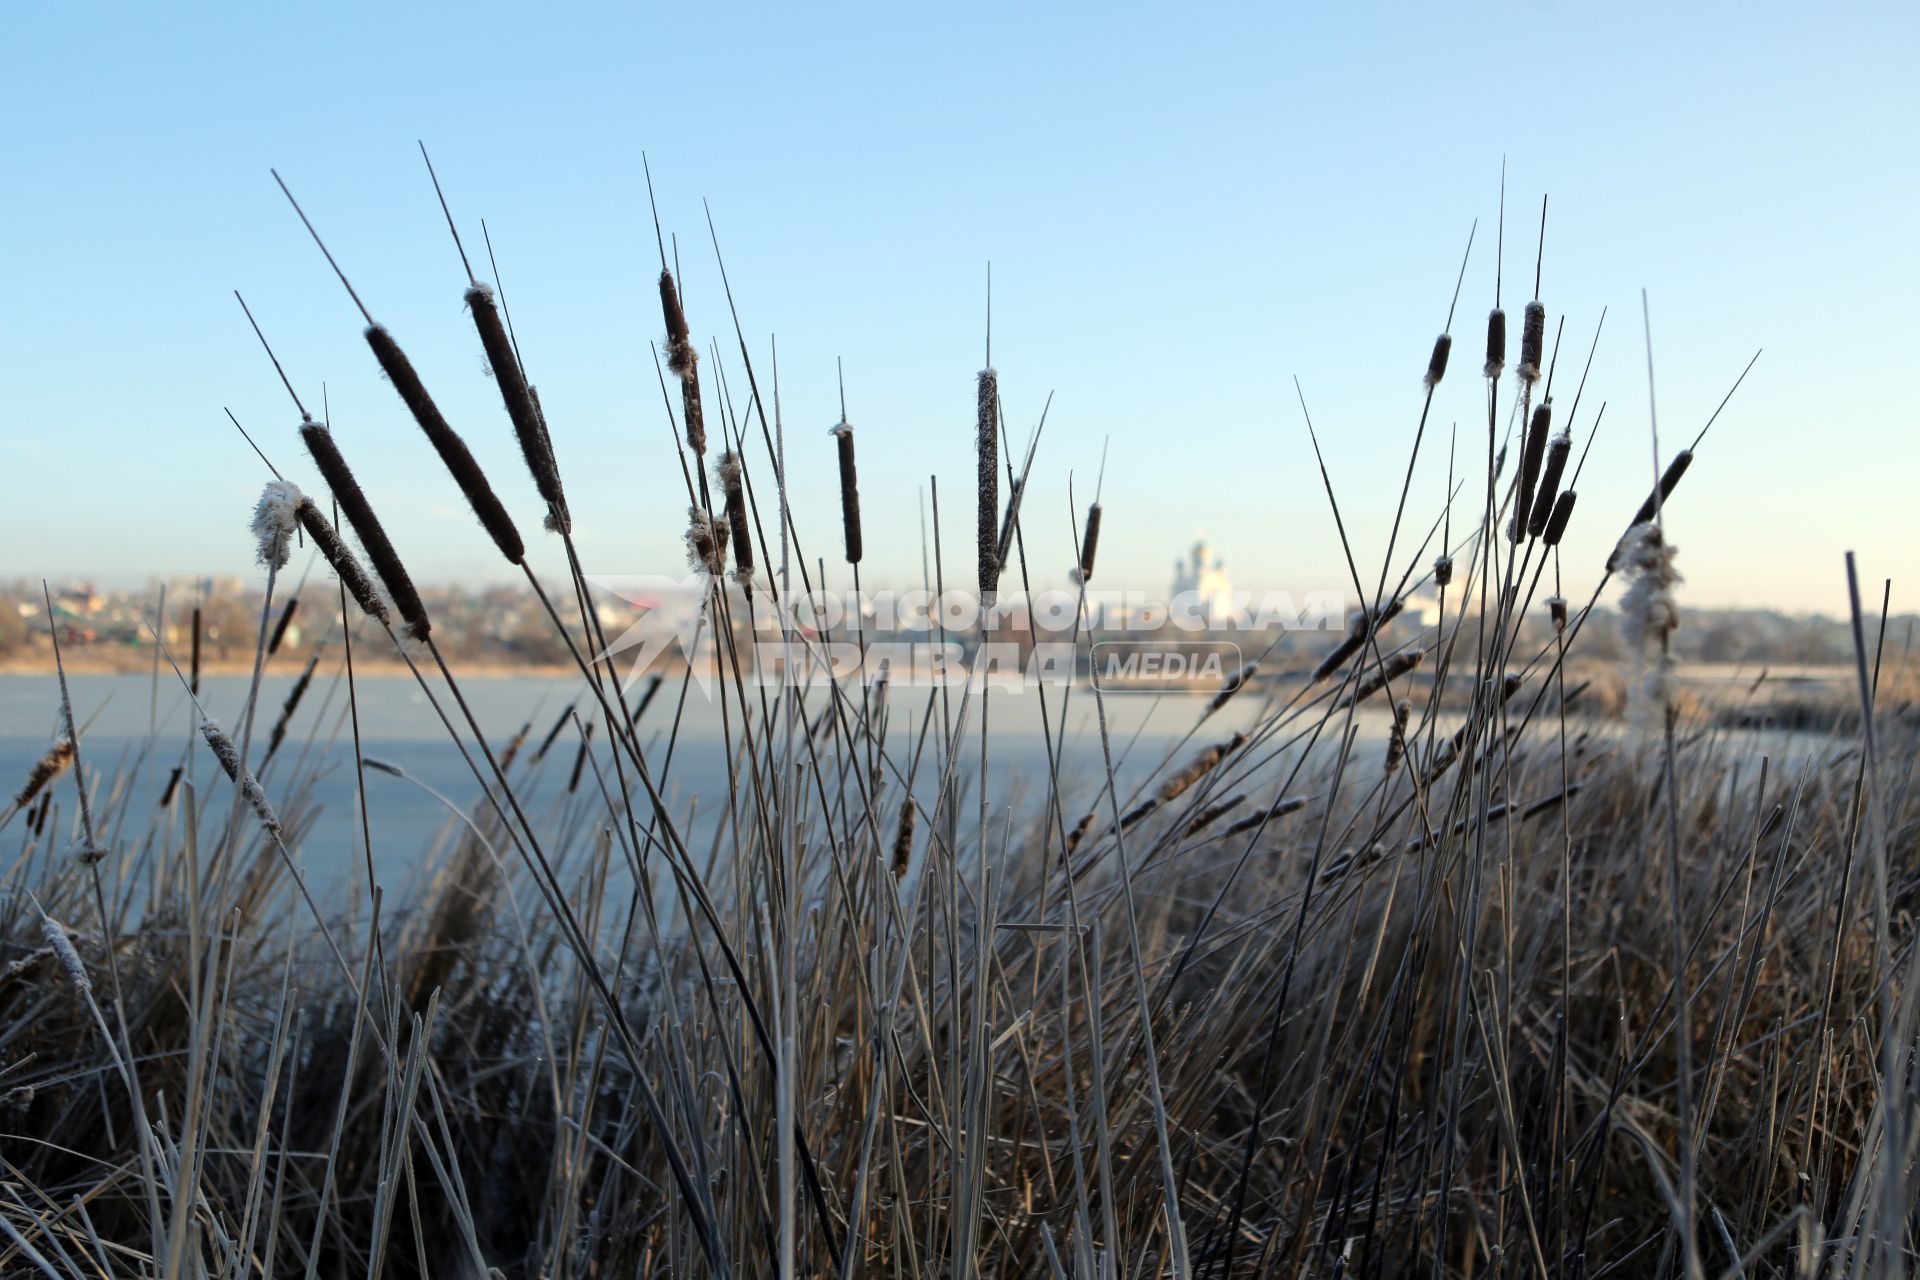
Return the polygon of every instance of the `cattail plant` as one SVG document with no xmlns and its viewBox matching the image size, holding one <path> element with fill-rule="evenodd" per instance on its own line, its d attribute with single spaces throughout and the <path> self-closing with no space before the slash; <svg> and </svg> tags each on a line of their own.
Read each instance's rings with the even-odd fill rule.
<svg viewBox="0 0 1920 1280">
<path fill-rule="evenodd" d="M 1631 688 L 1638 694 L 1640 711 L 1666 713 L 1671 704 L 1670 678 L 1672 666 L 1670 637 L 1680 622 L 1673 589 L 1682 579 L 1673 566 L 1677 549 L 1666 542 L 1661 524 L 1651 521 L 1636 523 L 1621 541 L 1620 564 L 1631 583 L 1621 603 L 1621 630 L 1639 679 Z"/>
<path fill-rule="evenodd" d="M 1242 793 L 1210 806 L 1188 823 L 1183 834 L 1189 838 L 1200 834 L 1224 816 L 1239 807 L 1248 798 Z"/>
<path fill-rule="evenodd" d="M 43 912 L 41 916 L 42 936 L 68 979 L 83 996 L 90 996 L 93 988 L 90 976 L 66 926 Z"/>
<path fill-rule="evenodd" d="M 203 625 L 203 612 L 201 606 L 195 604 L 191 616 L 191 634 L 189 676 L 189 692 L 197 696 L 200 689 Z"/>
<path fill-rule="evenodd" d="M 561 533 L 570 531 L 570 517 L 556 461 L 542 413 L 528 383 L 497 306 L 493 288 L 476 280 L 464 295 L 516 435 L 523 456 L 542 499 L 549 507 L 549 522 Z M 460 484 L 491 533 L 495 531 L 479 498 L 463 478 Z M 405 388 L 401 391 L 424 428 L 428 422 Z M 514 564 L 520 560 L 502 543 L 501 549 Z M 396 344 L 391 350 L 404 363 Z M 369 342 L 374 341 L 374 329 L 368 331 Z M 425 401 L 425 408 L 432 409 L 431 401 Z M 458 441 L 448 428 L 446 434 Z M 424 387 L 418 391 L 424 401 Z"/>
<path fill-rule="evenodd" d="M 1433 578 L 1436 588 L 1445 588 L 1451 584 L 1453 572 L 1453 559 L 1450 555 L 1442 554 L 1436 558 L 1433 567 Z"/>
<path fill-rule="evenodd" d="M 290 723 L 310 685 L 321 655 L 320 649 L 316 648 L 284 700 L 280 713 L 271 731 L 267 749 L 262 761 L 262 772 L 271 761 L 284 741 Z"/>
<path fill-rule="evenodd" d="M 689 328 L 672 273 L 663 267 L 659 280 L 659 289 L 667 335 L 667 365 L 680 381 L 682 389 L 683 423 L 688 448 L 697 456 L 704 457 L 706 442 L 698 376 L 698 354 L 691 344 Z"/>
<path fill-rule="evenodd" d="M 1530 388 L 1540 377 L 1544 347 L 1544 326 L 1546 315 L 1543 304 L 1536 300 L 1527 303 L 1523 312 L 1523 328 L 1521 358 L 1516 370 L 1516 376 L 1522 384 Z"/>
<path fill-rule="evenodd" d="M 696 504 L 689 507 L 689 527 L 685 537 L 691 567 L 717 578 L 725 572 L 724 551 L 717 540 L 718 536 L 714 524 L 705 510 Z"/>
<path fill-rule="evenodd" d="M 738 454 L 730 450 L 721 454 L 717 460 L 717 470 L 724 498 L 724 512 L 733 548 L 737 579 L 743 583 L 751 581 L 755 565 L 749 528 L 748 513 L 744 496 L 742 463 Z"/>
<path fill-rule="evenodd" d="M 1209 702 L 1203 714 L 1203 719 L 1217 712 L 1236 696 L 1245 686 L 1257 670 L 1257 663 L 1250 662 L 1241 666 L 1234 674 L 1229 677 L 1220 689 Z"/>
<path fill-rule="evenodd" d="M 1496 308 L 1490 312 L 1488 322 L 1486 356 L 1483 373 L 1490 380 L 1497 380 L 1504 371 L 1506 352 L 1506 318 L 1503 310 Z"/>
<path fill-rule="evenodd" d="M 385 327 L 373 323 L 363 333 L 384 373 L 460 488 L 477 518 L 508 562 L 519 566 L 524 560 L 524 544 L 517 529 L 460 435 L 449 425 L 399 344 Z M 474 295 L 487 287 L 478 285 L 467 295 L 490 360 L 518 432 L 521 417 L 514 406 L 526 404 L 526 389 L 515 365 L 504 373 L 488 336 L 488 326 L 481 321 L 483 307 L 474 301 Z M 484 309 L 496 327 L 500 322 L 487 289 Z"/>
<path fill-rule="evenodd" d="M 304 443 L 352 528 L 358 536 L 374 568 L 413 639 L 425 641 L 432 627 L 424 606 L 408 574 L 326 425 L 308 420 L 300 429 Z"/>
<path fill-rule="evenodd" d="M 1549 500 L 1557 493 L 1571 449 L 1571 435 L 1564 429 L 1552 436 L 1547 444 L 1544 464 L 1540 472 L 1527 524 L 1527 534 L 1538 539 L 1544 533 L 1556 504 Z"/>
<path fill-rule="evenodd" d="M 1336 648 L 1328 653 L 1312 674 L 1311 683 L 1320 683 L 1342 668 L 1358 651 L 1371 633 L 1376 633 L 1404 610 L 1405 598 L 1396 598 L 1381 609 L 1377 620 L 1373 619 L 1371 609 L 1354 610 L 1349 617 L 1347 635 Z"/>
<path fill-rule="evenodd" d="M 1531 511 L 1545 455 L 1551 420 L 1551 400 L 1546 400 L 1534 408 L 1523 445 L 1520 470 L 1517 476 L 1513 510 L 1508 530 L 1510 542 L 1519 543 L 1527 537 L 1531 518 Z"/>
<path fill-rule="evenodd" d="M 1436 338 L 1430 357 L 1429 364 L 1423 380 L 1424 386 L 1429 390 L 1436 388 L 1444 377 L 1450 356 L 1451 342 L 1450 334 L 1443 333 Z"/>
<path fill-rule="evenodd" d="M 1005 565 L 1010 557 L 1012 543 L 1023 484 L 1022 480 L 1014 479 L 1011 484 L 1007 506 L 996 541 L 995 560 L 996 565 Z"/>
<path fill-rule="evenodd" d="M 1389 656 L 1380 667 L 1374 669 L 1362 679 L 1355 689 L 1336 705 L 1342 707 L 1357 706 L 1385 687 L 1388 683 L 1409 673 L 1420 665 L 1426 654 L 1421 650 L 1413 650 Z"/>
<path fill-rule="evenodd" d="M 291 483 L 275 480 L 265 485 L 252 517 L 251 528 L 256 540 L 257 561 L 271 569 L 280 569 L 288 563 L 297 522 L 297 506 L 303 499 L 299 489 Z"/>
<path fill-rule="evenodd" d="M 1084 527 L 1079 562 L 1076 568 L 1077 581 L 1083 585 L 1090 581 L 1094 568 L 1101 522 L 1102 507 L 1099 502 L 1090 504 Z"/>
<path fill-rule="evenodd" d="M 845 553 L 848 564 L 857 565 L 861 561 L 863 553 L 858 486 L 854 447 L 853 428 L 843 420 L 832 429 L 830 433 L 836 438 Z"/>
<path fill-rule="evenodd" d="M 997 552 L 999 515 L 998 485 L 999 473 L 998 437 L 999 413 L 996 371 L 990 367 L 979 372 L 977 383 L 976 443 L 977 453 L 977 528 L 978 590 L 983 603 L 991 603 L 997 587 L 1000 566 Z"/>
<path fill-rule="evenodd" d="M 267 656 L 272 657 L 281 646 L 299 607 L 299 597 L 296 595 L 288 597 L 283 606 L 281 612 L 271 633 L 267 648 Z"/>
<path fill-rule="evenodd" d="M 1691 450 L 1682 450 L 1675 457 L 1663 473 L 1658 484 L 1638 509 L 1627 531 L 1611 554 L 1606 566 L 1609 572 L 1619 567 L 1622 562 L 1628 539 L 1636 526 L 1654 521 L 1690 466 L 1693 456 Z"/>
<path fill-rule="evenodd" d="M 1389 776 L 1396 772 L 1404 757 L 1406 745 L 1406 730 L 1411 716 L 1412 704 L 1410 699 L 1403 698 L 1395 705 L 1393 713 L 1393 723 L 1390 729 L 1388 745 L 1382 771 Z"/>
<path fill-rule="evenodd" d="M 1243 833 L 1304 808 L 1308 797 L 1296 796 L 1281 799 L 1262 812 L 1239 819 L 1223 832 L 1223 836 L 1231 836 Z"/>
<path fill-rule="evenodd" d="M 910 795 L 904 799 L 891 852 L 891 872 L 896 881 L 903 879 L 909 869 L 915 833 L 915 806 Z"/>
<path fill-rule="evenodd" d="M 1556 633 L 1564 632 L 1567 624 L 1567 603 L 1564 597 L 1557 594 L 1547 597 L 1545 604 L 1549 612 L 1550 619 Z"/>
<path fill-rule="evenodd" d="M 1247 734 L 1237 731 L 1230 739 L 1204 748 L 1183 768 L 1166 779 L 1156 794 L 1155 801 L 1160 805 L 1171 804 L 1247 742 Z"/>
<path fill-rule="evenodd" d="M 13 803 L 16 810 L 25 808 L 52 782 L 62 775 L 72 764 L 76 751 L 71 738 L 62 737 L 46 751 L 30 770 L 21 790 L 14 798 Z"/>
<path fill-rule="evenodd" d="M 390 624 L 390 615 L 385 604 L 378 596 L 357 559 L 311 500 L 302 498 L 296 513 L 301 525 L 351 597 L 366 615 L 385 625 Z"/>
<path fill-rule="evenodd" d="M 1577 500 L 1577 492 L 1569 488 L 1561 493 L 1555 503 L 1542 533 L 1542 542 L 1549 547 L 1557 546 L 1563 537 Z"/>
<path fill-rule="evenodd" d="M 216 721 L 206 717 L 201 723 L 201 732 L 228 778 L 238 784 L 242 795 L 265 827 L 274 832 L 281 830 L 280 822 L 270 805 L 264 791 L 252 772 L 242 769 L 238 751 L 231 739 Z"/>
</svg>

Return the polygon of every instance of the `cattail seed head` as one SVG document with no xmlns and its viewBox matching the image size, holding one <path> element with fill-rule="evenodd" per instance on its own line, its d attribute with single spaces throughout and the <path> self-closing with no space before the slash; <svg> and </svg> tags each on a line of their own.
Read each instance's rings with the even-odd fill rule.
<svg viewBox="0 0 1920 1280">
<path fill-rule="evenodd" d="M 431 633 L 431 624 L 419 595 L 379 521 L 325 425 L 309 421 L 300 428 L 304 443 L 350 524 L 358 536 L 375 570 L 413 639 L 426 640 Z"/>
<path fill-rule="evenodd" d="M 1551 420 L 1551 400 L 1546 400 L 1534 408 L 1524 442 L 1509 532 L 1509 540 L 1517 544 L 1526 538 L 1531 520 L 1533 502 L 1545 455 Z"/>
<path fill-rule="evenodd" d="M 1487 378 L 1497 380 L 1504 370 L 1506 351 L 1506 318 L 1503 310 L 1497 308 L 1490 312 L 1488 323 L 1486 360 L 1482 371 Z"/>
<path fill-rule="evenodd" d="M 267 653 L 269 657 L 273 656 L 281 646 L 298 609 L 300 598 L 296 595 L 288 597 L 277 620 L 268 642 Z M 298 521 L 298 509 L 296 505 L 295 517 Z"/>
<path fill-rule="evenodd" d="M 716 532 L 708 514 L 698 505 L 689 506 L 689 529 L 685 536 L 691 567 L 716 577 L 724 572 L 724 562 L 721 550 L 716 541 Z"/>
<path fill-rule="evenodd" d="M 21 790 L 12 801 L 17 809 L 25 809 L 48 785 L 59 777 L 71 766 L 75 753 L 74 743 L 71 739 L 63 737 L 50 748 L 31 769 Z"/>
<path fill-rule="evenodd" d="M 302 496 L 296 485 L 278 480 L 265 484 L 250 525 L 257 544 L 257 558 L 259 563 L 273 569 L 284 567 L 288 562 L 297 521 L 296 510 Z"/>
<path fill-rule="evenodd" d="M 494 299 L 493 288 L 483 283 L 475 283 L 465 295 L 496 383 L 499 388 L 526 463 L 542 499 L 552 508 L 564 510 L 566 505 L 560 477 L 543 422 Z M 421 419 L 421 408 L 408 398 L 417 419 Z M 477 511 L 482 510 L 477 499 L 469 492 Z"/>
<path fill-rule="evenodd" d="M 1090 581 L 1094 568 L 1101 522 L 1102 506 L 1096 501 L 1089 508 L 1083 532 L 1083 538 L 1078 570 L 1078 581 L 1083 584 Z"/>
<path fill-rule="evenodd" d="M 1667 711 L 1671 705 L 1670 675 L 1673 662 L 1670 638 L 1680 621 L 1673 589 L 1681 580 L 1674 566 L 1677 549 L 1667 543 L 1660 524 L 1650 521 L 1635 524 L 1623 538 L 1620 549 L 1621 567 L 1632 582 L 1621 602 L 1621 630 L 1640 678 L 1637 689 L 1644 696 L 1629 701 L 1644 710 Z"/>
<path fill-rule="evenodd" d="M 1541 470 L 1526 532 L 1537 539 L 1543 534 L 1551 516 L 1554 504 L 1548 501 L 1549 497 L 1556 494 L 1570 454 L 1571 444 L 1570 434 L 1564 430 L 1552 436 L 1547 445 L 1544 465 Z"/>
<path fill-rule="evenodd" d="M 1567 622 L 1567 603 L 1564 597 L 1558 595 L 1548 596 L 1545 602 L 1548 609 L 1552 624 L 1556 632 L 1564 632 Z"/>
<path fill-rule="evenodd" d="M 365 329 L 365 338 L 388 379 L 466 497 L 473 511 L 509 563 L 519 565 L 524 559 L 524 546 L 516 527 L 462 438 L 448 424 L 406 355 L 386 327 L 375 324 Z M 515 398 L 508 406 L 526 403 L 526 388 L 508 347 L 509 367 L 504 375 L 487 337 L 489 329 L 482 321 L 483 311 L 497 329 L 500 323 L 489 288 L 478 284 L 467 296 L 504 395 L 511 381 Z M 503 331 L 499 342 L 506 343 Z"/>
<path fill-rule="evenodd" d="M 1542 542 L 1549 547 L 1557 546 L 1563 537 L 1577 500 L 1577 492 L 1569 489 L 1562 492 L 1556 501 L 1542 534 Z"/>
<path fill-rule="evenodd" d="M 1353 691 L 1340 701 L 1339 707 L 1358 706 L 1393 681 L 1409 673 L 1421 664 L 1424 658 L 1424 651 L 1414 650 L 1393 655 L 1385 659 L 1384 664 L 1371 670 Z"/>
<path fill-rule="evenodd" d="M 1249 662 L 1240 667 L 1225 683 L 1209 702 L 1202 718 L 1212 715 L 1223 707 L 1241 691 L 1257 670 L 1257 664 Z"/>
<path fill-rule="evenodd" d="M 1000 512 L 998 496 L 999 463 L 998 454 L 998 399 L 996 370 L 989 368 L 979 372 L 977 383 L 976 445 L 977 449 L 977 527 L 978 589 L 983 602 L 991 602 L 996 591 L 1000 568 L 997 537 Z"/>
<path fill-rule="evenodd" d="M 281 828 L 280 822 L 272 809 L 262 788 L 252 773 L 242 769 L 238 752 L 227 733 L 213 719 L 202 719 L 201 731 L 228 778 L 238 783 L 242 795 L 264 825 L 269 829 L 278 832 Z"/>
<path fill-rule="evenodd" d="M 916 819 L 913 800 L 909 795 L 903 804 L 891 853 L 891 870 L 896 881 L 904 878 L 909 867 L 913 845 Z"/>
<path fill-rule="evenodd" d="M 1246 734 L 1237 732 L 1227 741 L 1214 744 L 1202 750 L 1182 769 L 1167 779 L 1156 794 L 1155 801 L 1158 805 L 1170 804 L 1246 743 Z"/>
<path fill-rule="evenodd" d="M 357 559 L 311 500 L 303 499 L 297 509 L 297 516 L 307 534 L 349 594 L 366 614 L 384 625 L 391 622 L 385 602 L 381 601 Z"/>
<path fill-rule="evenodd" d="M 1443 333 L 1436 338 L 1423 384 L 1430 390 L 1436 387 L 1442 380 L 1446 371 L 1450 354 L 1451 342 L 1451 335 Z"/>
<path fill-rule="evenodd" d="M 1684 450 L 1677 454 L 1662 475 L 1656 494 L 1650 493 L 1637 512 L 1633 524 L 1651 522 L 1661 510 L 1690 466 L 1693 456 L 1690 450 Z"/>
<path fill-rule="evenodd" d="M 698 375 L 698 354 L 691 344 L 689 328 L 673 276 L 663 268 L 659 282 L 663 314 L 667 330 L 667 361 L 669 369 L 682 381 L 683 423 L 688 447 L 696 456 L 705 457 L 706 441 Z"/>
<path fill-rule="evenodd" d="M 1436 558 L 1433 568 L 1433 577 L 1436 588 L 1444 588 L 1451 584 L 1453 572 L 1453 560 L 1451 556 L 1443 554 Z"/>
<path fill-rule="evenodd" d="M 1546 315 L 1543 305 L 1538 300 L 1527 303 L 1523 313 L 1523 329 L 1521 359 L 1516 371 L 1519 380 L 1531 386 L 1540 376 L 1544 346 L 1544 327 Z"/>
<path fill-rule="evenodd" d="M 1256 828 L 1304 808 L 1308 797 L 1297 796 L 1279 799 L 1265 811 L 1250 815 L 1235 822 L 1223 832 L 1223 836 L 1230 837 Z"/>
<path fill-rule="evenodd" d="M 724 510 L 734 555 L 737 580 L 745 583 L 751 580 L 755 567 L 754 555 L 743 483 L 743 467 L 738 454 L 730 450 L 720 455 L 716 466 L 724 498 Z"/>
<path fill-rule="evenodd" d="M 1410 699 L 1402 699 L 1396 704 L 1393 714 L 1394 719 L 1390 731 L 1387 752 L 1383 767 L 1386 774 L 1390 775 L 1397 771 L 1404 755 L 1406 742 L 1406 728 L 1410 719 L 1412 705 Z"/>
<path fill-rule="evenodd" d="M 857 474 L 854 447 L 853 428 L 843 420 L 830 431 L 836 440 L 846 560 L 851 564 L 859 564 L 863 554 Z"/>
</svg>

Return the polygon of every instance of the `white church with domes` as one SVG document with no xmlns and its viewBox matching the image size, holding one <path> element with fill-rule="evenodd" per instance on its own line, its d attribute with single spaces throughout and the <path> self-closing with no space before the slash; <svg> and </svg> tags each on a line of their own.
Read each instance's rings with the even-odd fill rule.
<svg viewBox="0 0 1920 1280">
<path fill-rule="evenodd" d="M 1195 612 L 1216 620 L 1229 616 L 1233 606 L 1233 588 L 1225 570 L 1224 560 L 1213 553 L 1202 534 L 1194 543 L 1189 557 L 1175 562 L 1172 592 L 1176 598 L 1188 593 L 1193 595 Z"/>
</svg>

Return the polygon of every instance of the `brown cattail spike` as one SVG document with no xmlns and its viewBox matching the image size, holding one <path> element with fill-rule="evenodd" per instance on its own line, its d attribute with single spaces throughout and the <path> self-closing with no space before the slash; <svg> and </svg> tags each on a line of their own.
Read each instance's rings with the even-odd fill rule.
<svg viewBox="0 0 1920 1280">
<path fill-rule="evenodd" d="M 755 566 L 743 485 L 743 469 L 738 453 L 728 451 L 721 454 L 716 463 L 724 499 L 724 510 L 734 554 L 737 577 L 743 582 L 751 579 Z"/>
<path fill-rule="evenodd" d="M 432 628 L 419 595 L 379 521 L 325 425 L 309 421 L 300 428 L 304 443 L 352 528 L 358 536 L 374 568 L 411 635 L 415 640 L 426 640 Z"/>
<path fill-rule="evenodd" d="M 560 478 L 543 422 L 496 304 L 491 286 L 476 282 L 465 296 L 525 459 L 542 499 L 552 507 L 564 509 L 565 500 Z"/>
<path fill-rule="evenodd" d="M 1094 568 L 1101 522 L 1102 505 L 1095 501 L 1089 508 L 1083 532 L 1083 539 L 1078 570 L 1081 584 L 1090 581 Z"/>
<path fill-rule="evenodd" d="M 1506 351 L 1506 320 L 1504 312 L 1496 307 L 1489 315 L 1487 334 L 1487 350 L 1483 373 L 1488 379 L 1498 379 L 1504 370 Z"/>
<path fill-rule="evenodd" d="M 909 868 L 914 839 L 915 823 L 915 807 L 910 795 L 904 802 L 892 848 L 891 859 L 891 871 L 896 880 L 902 879 Z"/>
<path fill-rule="evenodd" d="M 1530 386 L 1539 379 L 1544 348 L 1544 334 L 1545 312 L 1543 305 L 1537 301 L 1527 303 L 1523 313 L 1523 329 L 1521 359 L 1515 373 L 1520 381 Z"/>
<path fill-rule="evenodd" d="M 309 498 L 300 503 L 297 513 L 303 527 L 346 590 L 364 612 L 384 625 L 390 623 L 390 616 L 385 604 L 378 596 L 357 559 Z"/>
<path fill-rule="evenodd" d="M 1563 596 L 1555 595 L 1547 598 L 1546 602 L 1552 624 L 1556 632 L 1564 631 L 1567 623 L 1567 603 Z"/>
<path fill-rule="evenodd" d="M 1451 556 L 1444 554 L 1436 558 L 1433 568 L 1433 578 L 1436 588 L 1444 588 L 1450 585 L 1453 574 L 1453 560 Z"/>
<path fill-rule="evenodd" d="M 512 520 L 490 486 L 463 439 L 448 424 L 398 343 L 382 325 L 371 325 L 364 334 L 379 364 L 468 500 L 473 511 L 508 562 L 517 565 L 524 561 L 524 544 Z M 523 400 L 526 389 L 515 367 L 512 377 Z M 488 290 L 485 304 L 495 323 L 499 322 Z M 478 286 L 468 294 L 470 303 L 485 286 Z M 499 364 L 489 347 L 488 358 L 495 363 L 497 376 Z M 474 308 L 477 322 L 482 310 L 477 304 Z M 504 394 L 507 379 L 501 378 Z M 487 328 L 482 324 L 483 343 Z"/>
<path fill-rule="evenodd" d="M 1530 535 L 1537 538 L 1542 535 L 1550 518 L 1553 504 L 1547 500 L 1557 492 L 1571 448 L 1571 436 L 1563 431 L 1549 439 L 1544 463 L 1536 489 L 1527 530 Z"/>
<path fill-rule="evenodd" d="M 1542 542 L 1549 547 L 1557 546 L 1563 537 L 1577 500 L 1577 493 L 1571 488 L 1559 494 L 1542 534 Z"/>
<path fill-rule="evenodd" d="M 299 599 L 297 595 L 288 598 L 271 634 L 267 649 L 267 656 L 272 657 L 281 646 L 299 606 Z"/>
<path fill-rule="evenodd" d="M 1423 384 L 1430 390 L 1436 387 L 1442 380 L 1446 371 L 1450 354 L 1451 336 L 1443 333 L 1436 338 Z"/>
<path fill-rule="evenodd" d="M 697 505 L 689 507 L 689 527 L 686 537 L 690 566 L 716 577 L 724 572 L 724 552 L 718 542 L 714 526 L 705 511 Z"/>
<path fill-rule="evenodd" d="M 1684 450 L 1677 454 L 1663 474 L 1659 483 L 1657 496 L 1651 492 L 1638 510 L 1632 524 L 1650 523 L 1672 493 L 1690 466 L 1693 456 L 1690 450 Z"/>
<path fill-rule="evenodd" d="M 683 421 L 688 448 L 698 456 L 704 456 L 706 445 L 698 376 L 698 354 L 691 344 L 689 327 L 671 272 L 663 268 L 658 282 L 667 334 L 667 352 L 668 366 L 682 382 Z"/>
<path fill-rule="evenodd" d="M 849 424 L 843 421 L 830 431 L 836 439 L 846 561 L 857 566 L 863 554 L 858 486 L 853 431 Z"/>
<path fill-rule="evenodd" d="M 1355 706 L 1373 696 L 1392 681 L 1409 673 L 1422 663 L 1425 651 L 1416 650 L 1389 656 L 1381 666 L 1373 669 L 1347 697 L 1343 698 L 1338 705 L 1342 707 Z"/>
<path fill-rule="evenodd" d="M 978 589 L 983 602 L 991 602 L 997 587 L 1000 566 L 997 554 L 999 515 L 998 485 L 999 477 L 998 442 L 999 413 L 996 370 L 989 368 L 979 372 L 977 384 L 976 444 L 977 450 L 977 531 Z"/>
<path fill-rule="evenodd" d="M 1534 408 L 1524 443 L 1509 533 L 1510 541 L 1518 543 L 1526 537 L 1532 514 L 1531 510 L 1544 459 L 1551 421 L 1551 401 L 1547 400 Z"/>
<path fill-rule="evenodd" d="M 29 773 L 25 783 L 13 802 L 15 809 L 23 809 L 35 800 L 45 787 L 60 776 L 71 764 L 74 757 L 74 745 L 71 739 L 62 738 L 42 756 Z"/>
</svg>

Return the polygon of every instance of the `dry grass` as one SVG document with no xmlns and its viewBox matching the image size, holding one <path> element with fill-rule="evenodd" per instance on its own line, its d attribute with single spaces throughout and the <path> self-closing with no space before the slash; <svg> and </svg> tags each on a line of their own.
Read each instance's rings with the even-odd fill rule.
<svg viewBox="0 0 1920 1280">
<path fill-rule="evenodd" d="M 1512 408 L 1499 314 L 1488 378 L 1488 475 L 1468 482 L 1444 544 L 1391 549 L 1337 658 L 1270 691 L 1243 733 L 1188 742 L 1218 708 L 1193 701 L 1186 739 L 1137 784 L 1067 788 L 1059 691 L 1046 694 L 1049 768 L 1020 806 L 998 798 L 986 693 L 928 699 L 822 676 L 806 691 L 762 691 L 723 643 L 724 741 L 647 749 L 613 671 L 580 661 L 577 705 L 538 745 L 476 722 L 370 509 L 354 521 L 415 640 L 399 640 L 344 546 L 327 546 L 369 615 L 339 605 L 353 644 L 405 654 L 484 794 L 411 902 L 317 902 L 299 877 L 318 757 L 289 749 L 256 768 L 246 724 L 162 791 L 141 762 L 97 773 L 80 734 L 3 815 L 19 846 L 0 894 L 0 1274 L 71 1276 L 1182 1276 L 1325 1275 L 1895 1275 L 1911 1257 L 1915 912 L 1920 880 L 1919 740 L 1908 715 L 1858 716 L 1788 758 L 1681 709 L 1626 737 L 1569 717 L 1562 697 L 1585 611 L 1543 642 L 1519 637 L 1558 551 L 1493 462 Z M 697 558 L 711 566 L 714 634 L 735 637 L 747 593 L 808 576 L 752 367 L 744 416 L 703 393 L 663 246 L 661 289 Z M 486 343 L 577 589 L 546 611 L 576 657 L 605 649 L 581 582 L 543 418 L 504 337 Z M 1027 551 L 1016 510 L 999 513 L 1001 409 L 992 372 L 980 376 L 977 572 L 982 589 L 1025 587 Z M 731 781 L 711 848 L 665 798 L 678 752 L 720 751 Z M 1370 620 L 1391 615 L 1439 550 L 1450 556 L 1441 623 L 1389 649 Z M 1356 704 L 1382 689 L 1402 721 L 1389 750 L 1354 743 Z M 1859 648 L 1867 691 L 1914 686 L 1865 619 Z M 726 437 L 716 512 L 702 466 L 708 414 Z M 1519 389 L 1532 393 L 1544 316 L 1527 309 Z M 1045 551 L 1091 575 L 1100 504 L 1080 544 Z M 313 689 L 358 712 L 351 666 Z M 537 776 L 571 766 L 567 791 L 532 807 Z M 352 485 L 323 425 L 309 425 L 316 456 Z M 718 529 L 731 533 L 741 573 L 726 584 Z M 1533 514 L 1552 509 L 1561 467 L 1549 466 Z M 1444 342 L 1429 365 L 1427 403 L 1445 372 Z"/>
</svg>

